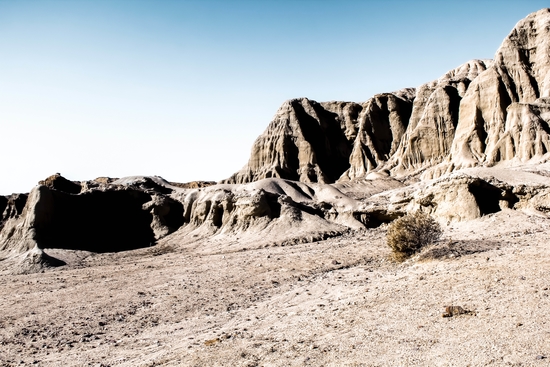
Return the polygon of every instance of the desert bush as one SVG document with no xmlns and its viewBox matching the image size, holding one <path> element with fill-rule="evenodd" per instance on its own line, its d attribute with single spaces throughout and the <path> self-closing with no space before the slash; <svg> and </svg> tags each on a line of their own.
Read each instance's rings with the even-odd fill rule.
<svg viewBox="0 0 550 367">
<path fill-rule="evenodd" d="M 388 227 L 387 234 L 387 242 L 393 251 L 393 255 L 396 260 L 402 261 L 419 251 L 423 247 L 433 243 L 438 240 L 442 233 L 441 226 L 429 215 L 418 211 L 406 215 L 393 221 Z"/>
</svg>

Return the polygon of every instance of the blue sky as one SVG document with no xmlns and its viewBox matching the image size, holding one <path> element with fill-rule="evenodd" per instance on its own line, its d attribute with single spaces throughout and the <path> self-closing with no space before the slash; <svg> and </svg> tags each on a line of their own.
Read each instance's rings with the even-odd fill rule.
<svg viewBox="0 0 550 367">
<path fill-rule="evenodd" d="M 242 1 L 10 1 L 0 0 L 0 133 L 3 156 L 0 174 L 0 195 L 28 191 L 40 180 L 58 171 L 71 180 L 86 180 L 100 176 L 159 175 L 171 181 L 220 180 L 240 169 L 247 161 L 253 141 L 262 133 L 280 105 L 287 99 L 304 96 L 318 101 L 333 100 L 364 101 L 377 93 L 418 86 L 471 59 L 492 57 L 504 38 L 518 21 L 530 13 L 547 6 L 546 1 L 350 1 L 307 0 L 287 1 L 252 0 Z"/>
</svg>

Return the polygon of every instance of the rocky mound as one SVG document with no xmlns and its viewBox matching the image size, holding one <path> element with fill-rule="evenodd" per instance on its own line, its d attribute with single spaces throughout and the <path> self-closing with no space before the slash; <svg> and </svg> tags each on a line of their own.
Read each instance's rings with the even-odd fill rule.
<svg viewBox="0 0 550 367">
<path fill-rule="evenodd" d="M 509 165 L 527 162 L 543 162 L 549 159 L 550 83 L 550 9 L 542 9 L 519 22 L 504 41 L 496 53 L 494 60 L 473 60 L 418 88 L 377 95 L 362 104 L 350 102 L 334 102 L 320 103 L 306 99 L 289 100 L 283 104 L 266 130 L 254 143 L 248 165 L 223 182 L 232 183 L 245 183 L 269 177 L 277 177 L 306 182 L 321 182 L 326 183 L 365 177 L 370 171 L 386 171 L 397 177 L 424 172 L 424 178 L 434 178 L 457 169 L 505 162 Z"/>
<path fill-rule="evenodd" d="M 34 272 L 49 266 L 64 265 L 43 251 L 50 249 L 59 249 L 98 252 L 114 252 L 149 247 L 163 239 L 163 246 L 202 246 L 206 252 L 236 250 L 246 247 L 282 246 L 322 240 L 352 231 L 378 227 L 412 211 L 422 210 L 445 222 L 457 222 L 474 219 L 508 209 L 521 210 L 545 216 L 550 212 L 550 187 L 548 183 L 549 167 L 540 164 L 536 172 L 528 172 L 530 165 L 521 169 L 473 168 L 446 175 L 437 180 L 423 181 L 408 185 L 388 177 L 369 180 L 353 180 L 336 184 L 306 183 L 275 178 L 266 179 L 246 184 L 221 184 L 195 189 L 185 189 L 172 186 L 160 177 L 131 177 L 119 179 L 107 185 L 83 181 L 81 193 L 73 194 L 43 185 L 36 186 L 29 195 L 14 195 L 1 202 L 5 206 L 0 233 L 0 269 L 18 272 Z"/>
<path fill-rule="evenodd" d="M 81 192 L 82 188 L 81 183 L 71 181 L 66 179 L 67 178 L 62 177 L 60 173 L 57 173 L 51 176 L 50 176 L 44 180 L 39 181 L 38 185 L 42 185 L 55 190 L 73 194 L 77 194 Z"/>
<path fill-rule="evenodd" d="M 95 252 L 113 252 L 151 246 L 159 239 L 176 230 L 183 224 L 183 207 L 181 203 L 164 194 L 171 189 L 153 191 L 144 187 L 150 181 L 135 182 L 131 185 L 102 184 L 92 181 L 76 184 L 57 174 L 41 182 L 27 195 L 13 195 L 0 202 L 5 208 L 2 215 L 0 238 L 0 259 L 26 259 L 25 263 L 32 262 L 32 270 L 38 264 L 55 264 L 41 251 L 46 248 L 94 251 Z"/>
</svg>

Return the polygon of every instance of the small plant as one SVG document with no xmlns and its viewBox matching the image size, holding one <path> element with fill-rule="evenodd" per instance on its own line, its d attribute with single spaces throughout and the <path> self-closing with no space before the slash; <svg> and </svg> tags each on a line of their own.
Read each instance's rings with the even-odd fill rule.
<svg viewBox="0 0 550 367">
<path fill-rule="evenodd" d="M 418 211 L 406 215 L 393 221 L 388 227 L 387 234 L 387 243 L 392 248 L 394 258 L 399 261 L 403 261 L 420 250 L 424 246 L 434 243 L 440 238 L 442 231 L 440 225 L 429 215 Z"/>
</svg>

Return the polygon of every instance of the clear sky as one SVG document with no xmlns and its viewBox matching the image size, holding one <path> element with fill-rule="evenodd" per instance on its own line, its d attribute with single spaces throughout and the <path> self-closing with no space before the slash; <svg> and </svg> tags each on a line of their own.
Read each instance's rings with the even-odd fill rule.
<svg viewBox="0 0 550 367">
<path fill-rule="evenodd" d="M 39 180 L 57 172 L 72 180 L 88 180 L 99 176 L 158 175 L 171 181 L 218 180 L 228 177 L 246 163 L 253 141 L 266 127 L 278 108 L 287 98 L 306 97 L 319 101 L 333 100 L 364 101 L 377 93 L 418 86 L 471 59 L 492 57 L 504 38 L 518 21 L 530 13 L 549 5 L 544 1 L 533 0 L 453 1 L 377 1 L 281 0 L 109 1 L 105 0 L 83 1 L 12 1 L 0 0 L 0 194 L 29 191 Z"/>
</svg>

